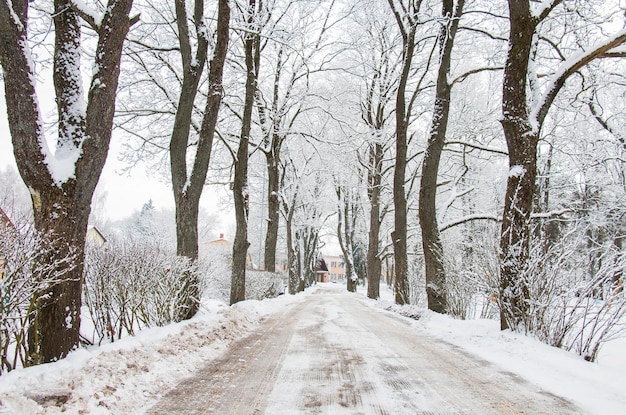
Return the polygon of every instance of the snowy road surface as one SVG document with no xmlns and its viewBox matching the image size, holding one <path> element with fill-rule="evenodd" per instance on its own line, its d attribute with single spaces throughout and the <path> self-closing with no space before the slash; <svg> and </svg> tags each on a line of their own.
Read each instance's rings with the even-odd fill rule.
<svg viewBox="0 0 626 415">
<path fill-rule="evenodd" d="M 286 414 L 481 414 L 580 414 L 584 412 L 567 401 L 551 394 L 492 364 L 476 358 L 449 344 L 411 332 L 405 320 L 391 313 L 367 307 L 359 297 L 329 288 L 322 288 L 302 302 L 291 304 L 269 318 L 249 336 L 234 344 L 223 357 L 200 369 L 195 377 L 188 379 L 166 394 L 148 413 L 153 414 L 267 414 L 271 415 Z"/>
</svg>

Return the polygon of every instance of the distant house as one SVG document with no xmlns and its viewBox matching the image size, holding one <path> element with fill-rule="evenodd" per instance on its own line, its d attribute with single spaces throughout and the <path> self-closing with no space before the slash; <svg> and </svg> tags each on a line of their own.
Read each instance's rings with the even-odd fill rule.
<svg viewBox="0 0 626 415">
<path fill-rule="evenodd" d="M 87 231 L 86 238 L 86 242 L 94 245 L 99 247 L 103 245 L 107 241 L 106 239 L 100 231 L 94 226 L 91 226 Z"/>
<path fill-rule="evenodd" d="M 219 239 L 213 240 L 207 243 L 203 244 L 199 253 L 200 260 L 214 260 L 220 258 L 221 261 L 230 262 L 232 258 L 232 243 L 225 238 L 223 233 L 219 235 Z M 255 269 L 254 264 L 253 266 L 251 255 L 248 253 L 246 268 L 249 269 Z"/>
<path fill-rule="evenodd" d="M 318 259 L 315 270 L 316 274 L 316 278 L 317 282 L 329 282 L 330 280 L 330 274 L 326 263 L 323 257 L 322 257 Z"/>
<path fill-rule="evenodd" d="M 329 274 L 329 278 L 330 282 L 336 282 L 345 281 L 345 261 L 343 256 L 332 256 L 324 255 L 323 258 L 327 266 Z"/>
<path fill-rule="evenodd" d="M 219 239 L 214 240 L 207 243 L 207 247 L 213 250 L 219 250 L 227 252 L 231 250 L 232 249 L 232 245 L 229 241 L 224 238 L 224 234 L 222 232 L 219 236 Z"/>
</svg>

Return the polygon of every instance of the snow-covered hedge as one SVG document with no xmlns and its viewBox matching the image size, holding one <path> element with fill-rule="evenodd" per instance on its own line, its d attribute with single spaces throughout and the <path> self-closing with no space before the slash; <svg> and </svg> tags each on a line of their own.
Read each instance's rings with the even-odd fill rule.
<svg viewBox="0 0 626 415">
<path fill-rule="evenodd" d="M 626 268 L 626 253 L 611 244 L 597 247 L 596 252 L 586 254 L 572 248 L 578 240 L 572 241 L 563 240 L 553 245 L 548 253 L 535 255 L 527 273 L 523 275 L 530 289 L 528 301 L 530 310 L 524 323 L 526 331 L 531 333 L 550 345 L 574 351 L 588 360 L 594 361 L 602 344 L 624 334 L 626 330 L 626 297 L 623 286 L 623 273 Z"/>
<path fill-rule="evenodd" d="M 84 305 L 88 315 L 82 325 L 83 336 L 90 342 L 99 344 L 105 341 L 115 341 L 127 335 L 132 335 L 142 328 L 164 325 L 182 320 L 186 314 L 190 284 L 194 283 L 191 274 L 199 277 L 200 291 L 205 298 L 218 299 L 228 304 L 230 293 L 230 259 L 222 252 L 207 256 L 196 265 L 183 258 L 176 256 L 172 249 L 151 238 L 141 237 L 128 237 L 117 240 L 110 240 L 102 246 L 88 245 L 86 251 L 84 278 Z M 283 274 L 248 270 L 246 285 L 246 298 L 254 299 L 272 298 L 284 293 L 284 278 Z"/>
<path fill-rule="evenodd" d="M 36 295 L 48 290 L 61 279 L 63 275 L 59 273 L 59 269 L 69 270 L 73 259 L 72 255 L 54 263 L 43 264 L 36 259 L 48 256 L 48 245 L 45 238 L 40 235 L 28 221 L 15 222 L 15 226 L 0 224 L 0 374 L 27 364 L 28 348 L 27 332 L 36 306 Z"/>
<path fill-rule="evenodd" d="M 230 252 L 217 251 L 207 255 L 200 264 L 204 276 L 201 282 L 204 295 L 209 298 L 220 300 L 226 303 L 230 302 L 231 272 L 231 267 Z M 252 299 L 259 300 L 276 297 L 285 293 L 286 279 L 287 277 L 285 273 L 277 272 L 270 272 L 255 270 L 246 270 L 246 299 Z"/>
<path fill-rule="evenodd" d="M 100 344 L 103 340 L 113 341 L 145 327 L 160 326 L 182 320 L 186 313 L 186 308 L 189 292 L 189 285 L 195 282 L 190 276 L 200 271 L 185 258 L 176 256 L 174 252 L 160 245 L 159 241 L 147 238 L 127 239 L 111 241 L 102 246 L 87 245 L 84 278 L 84 304 L 87 308 L 93 324 L 93 333 L 83 333 L 87 339 Z"/>
<path fill-rule="evenodd" d="M 246 274 L 246 298 L 260 300 L 268 298 L 274 298 L 285 293 L 285 275 L 278 272 L 268 272 L 264 271 L 248 270 Z"/>
</svg>

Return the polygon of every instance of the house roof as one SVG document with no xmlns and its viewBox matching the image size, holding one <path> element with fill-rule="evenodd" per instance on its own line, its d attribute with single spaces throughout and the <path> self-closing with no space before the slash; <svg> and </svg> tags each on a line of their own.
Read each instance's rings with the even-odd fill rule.
<svg viewBox="0 0 626 415">
<path fill-rule="evenodd" d="M 88 229 L 88 233 L 95 233 L 99 239 L 101 239 L 102 242 L 107 242 L 107 240 L 101 232 L 94 226 L 93 226 Z"/>
<path fill-rule="evenodd" d="M 327 265 L 324 259 L 325 258 L 319 258 L 316 264 L 315 272 L 329 272 Z"/>
</svg>

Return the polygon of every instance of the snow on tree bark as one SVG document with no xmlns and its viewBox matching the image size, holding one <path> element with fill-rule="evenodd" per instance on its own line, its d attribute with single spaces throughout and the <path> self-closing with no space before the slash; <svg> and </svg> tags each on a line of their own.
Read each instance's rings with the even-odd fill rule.
<svg viewBox="0 0 626 415">
<path fill-rule="evenodd" d="M 127 33 L 134 20 L 129 18 L 132 0 L 111 1 L 95 29 L 98 36 L 94 66 L 99 69 L 94 72 L 85 108 L 82 103 L 81 81 L 79 67 L 80 59 L 81 29 L 78 16 L 69 1 L 58 0 L 54 3 L 56 12 L 54 16 L 55 45 L 54 56 L 54 79 L 58 116 L 58 131 L 57 148 L 54 154 L 47 148 L 35 86 L 35 76 L 33 58 L 29 49 L 27 30 L 29 1 L 0 2 L 0 62 L 3 68 L 6 103 L 15 156 L 19 171 L 31 194 L 36 229 L 52 241 L 55 248 L 39 259 L 40 263 L 63 263 L 56 273 L 63 276 L 60 282 L 39 292 L 29 331 L 29 365 L 57 360 L 65 356 L 79 344 L 81 293 L 85 238 L 92 196 L 107 156 L 111 135 L 122 48 Z M 75 254 L 75 262 L 69 266 L 58 260 Z M 70 169 L 57 170 L 64 165 Z"/>
<path fill-rule="evenodd" d="M 257 12 L 257 5 L 255 0 L 249 0 L 247 13 L 248 13 L 247 21 L 250 31 L 244 38 L 246 73 L 244 108 L 239 146 L 236 156 L 233 189 L 236 219 L 236 232 L 233 247 L 230 304 L 245 300 L 245 290 L 247 254 L 250 244 L 248 240 L 248 216 L 249 212 L 248 191 L 248 172 L 249 144 L 253 110 L 260 64 L 260 35 L 253 26 Z"/>
<path fill-rule="evenodd" d="M 537 36 L 537 27 L 563 1 L 557 0 L 543 2 L 538 12 L 533 13 L 530 0 L 508 0 L 510 27 L 509 48 L 504 73 L 502 111 L 501 122 L 509 151 L 509 167 L 500 241 L 500 291 L 501 329 L 523 329 L 522 325 L 529 312 L 529 291 L 528 282 L 525 278 L 529 260 L 530 227 L 529 223 L 536 191 L 537 149 L 544 120 L 555 98 L 570 76 L 592 61 L 626 41 L 626 31 L 622 30 L 603 41 L 571 56 L 562 62 L 547 84 L 543 92 L 537 90 L 533 72 L 534 64 L 531 55 Z"/>
<path fill-rule="evenodd" d="M 452 49 L 464 5 L 464 0 L 458 0 L 455 5 L 454 0 L 444 0 L 442 6 L 443 23 L 439 35 L 440 59 L 437 77 L 436 93 L 430 134 L 423 162 L 419 201 L 419 215 L 425 265 L 426 290 L 429 309 L 441 313 L 446 313 L 448 307 L 447 303 L 446 282 L 443 245 L 440 237 L 436 206 L 437 181 L 440 161 L 445 141 L 450 109 L 451 85 L 448 81 L 452 58 Z"/>
</svg>

